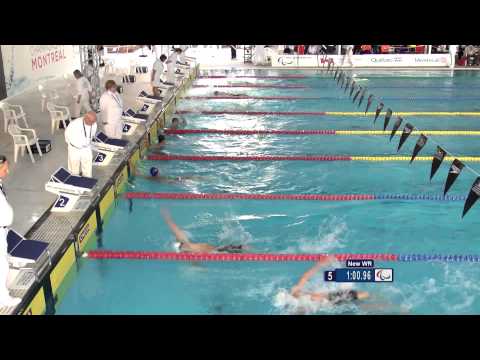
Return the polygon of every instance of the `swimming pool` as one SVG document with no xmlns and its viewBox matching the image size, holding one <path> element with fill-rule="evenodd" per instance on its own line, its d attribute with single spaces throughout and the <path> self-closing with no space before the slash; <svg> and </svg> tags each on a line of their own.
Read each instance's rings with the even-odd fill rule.
<svg viewBox="0 0 480 360">
<path fill-rule="evenodd" d="M 160 208 L 168 208 L 175 221 L 191 235 L 194 241 L 216 244 L 243 243 L 260 253 L 324 253 L 467 254 L 480 254 L 480 245 L 475 240 L 478 209 L 474 207 L 464 219 L 460 219 L 464 201 L 403 200 L 349 201 L 342 202 L 287 200 L 128 200 L 120 196 L 100 238 L 94 239 L 89 247 L 118 250 L 173 251 L 173 237 L 160 216 Z M 312 264 L 303 262 L 237 263 L 198 263 L 137 260 L 103 260 L 81 259 L 70 288 L 57 309 L 57 314 L 284 314 L 295 313 L 300 305 L 307 314 L 384 313 L 436 314 L 475 314 L 480 312 L 478 296 L 479 263 L 404 262 L 378 263 L 395 269 L 395 282 L 391 284 L 358 284 L 354 288 L 370 290 L 374 296 L 370 304 L 388 304 L 386 308 L 365 309 L 350 305 L 335 307 L 307 302 L 299 304 L 286 293 Z M 145 174 L 151 166 L 158 166 L 165 175 L 199 177 L 177 185 L 154 183 L 141 178 L 131 178 L 127 191 L 136 192 L 236 193 L 253 194 L 441 194 L 450 162 L 446 160 L 430 184 L 430 161 L 400 162 L 338 161 L 165 161 L 143 160 L 137 166 Z M 167 136 L 167 153 L 189 155 L 308 155 L 395 156 L 399 137 L 362 135 L 252 135 L 186 134 Z M 298 79 L 198 79 L 195 84 L 209 86 L 190 89 L 186 96 L 210 96 L 216 88 L 210 87 L 236 81 L 260 84 L 303 85 L 308 88 L 222 88 L 218 90 L 245 94 L 249 96 L 288 96 L 321 98 L 316 100 L 196 99 L 181 100 L 177 110 L 244 111 L 341 111 L 346 112 L 365 110 L 366 100 L 359 110 L 337 86 L 335 81 L 315 71 L 255 70 L 256 75 L 300 74 L 307 77 Z M 395 111 L 479 111 L 476 89 L 480 86 L 476 72 L 456 72 L 453 77 L 447 72 L 390 72 L 354 71 L 361 82 Z M 362 116 L 274 116 L 185 114 L 189 129 L 285 129 L 372 130 L 374 118 Z M 478 117 L 412 116 L 404 118 L 423 130 L 479 130 Z M 433 139 L 458 156 L 479 156 L 478 136 L 432 136 Z M 475 177 L 465 170 L 448 193 L 454 196 L 466 196 Z M 320 272 L 309 285 L 310 289 L 335 289 L 339 284 L 326 284 Z M 417 137 L 411 136 L 399 152 L 410 157 Z M 429 142 L 420 155 L 431 156 L 436 146 Z M 374 127 L 382 129 L 382 115 Z M 466 163 L 479 172 L 478 163 Z M 234 74 L 252 74 L 251 70 Z M 219 70 L 210 74 L 225 74 Z"/>
</svg>

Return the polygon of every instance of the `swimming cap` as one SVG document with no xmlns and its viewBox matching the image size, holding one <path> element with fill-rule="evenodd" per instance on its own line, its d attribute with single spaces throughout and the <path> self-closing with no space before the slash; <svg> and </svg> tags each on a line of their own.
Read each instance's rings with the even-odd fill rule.
<svg viewBox="0 0 480 360">
<path fill-rule="evenodd" d="M 159 134 L 158 137 L 158 143 L 160 143 L 165 140 L 165 136 L 161 134 Z"/>
<path fill-rule="evenodd" d="M 176 252 L 180 252 L 181 248 L 181 243 L 179 242 L 175 242 L 173 245 Z"/>
<path fill-rule="evenodd" d="M 157 176 L 159 172 L 158 168 L 154 167 L 153 166 L 150 170 L 151 177 L 152 175 L 153 177 Z"/>
</svg>

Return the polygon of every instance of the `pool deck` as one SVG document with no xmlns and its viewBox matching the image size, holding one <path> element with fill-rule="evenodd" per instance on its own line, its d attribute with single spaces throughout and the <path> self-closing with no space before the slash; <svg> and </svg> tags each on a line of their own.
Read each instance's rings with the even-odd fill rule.
<svg viewBox="0 0 480 360">
<path fill-rule="evenodd" d="M 159 117 L 170 103 L 176 102 L 177 90 L 185 88 L 189 78 L 186 77 L 178 88 L 167 93 L 167 99 L 161 104 L 156 105 L 145 125 L 139 125 L 131 136 L 123 136 L 129 143 L 126 149 L 116 153 L 109 166 L 93 166 L 93 177 L 99 180 L 91 195 L 81 198 L 78 209 L 67 213 L 49 212 L 57 196 L 45 190 L 45 184 L 55 170 L 62 166 L 67 168 L 67 145 L 65 141 L 63 129 L 57 129 L 52 136 L 50 119 L 48 111 L 41 112 L 41 98 L 38 89 L 31 89 L 18 95 L 7 99 L 8 104 L 22 105 L 27 117 L 29 127 L 35 129 L 39 139 L 49 139 L 52 143 L 52 150 L 41 158 L 37 154 L 33 154 L 36 161 L 33 165 L 27 151 L 23 157 L 20 153 L 16 164 L 13 160 L 13 141 L 8 133 L 0 131 L 0 154 L 6 155 L 10 164 L 10 175 L 5 179 L 4 184 L 8 199 L 14 210 L 14 221 L 11 228 L 31 239 L 40 240 L 49 243 L 48 249 L 52 259 L 57 258 L 66 251 L 67 239 L 72 236 L 72 230 L 85 221 L 85 211 L 98 203 L 105 192 L 114 188 L 112 178 L 121 171 L 131 155 L 139 147 L 138 142 L 142 140 L 150 127 Z M 41 269 L 40 276 L 36 277 L 36 272 L 32 269 L 16 270 L 12 271 L 14 278 L 10 282 L 9 288 L 12 295 L 23 299 L 22 303 L 16 308 L 0 307 L 0 315 L 23 313 L 31 299 L 25 299 L 26 295 L 29 291 L 52 266 L 47 260 L 38 265 Z M 137 74 L 135 83 L 123 84 L 123 92 L 124 108 L 140 109 L 141 105 L 135 99 L 139 91 L 144 90 L 151 92 L 148 74 Z M 74 100 L 69 90 L 73 87 L 73 79 L 61 79 L 52 79 L 48 84 L 48 89 L 57 89 L 60 97 L 55 103 L 67 105 Z M 114 79 L 118 84 L 122 84 L 121 77 L 113 74 L 108 74 L 103 77 L 102 82 L 108 79 Z M 195 69 L 191 70 L 192 77 Z"/>
</svg>

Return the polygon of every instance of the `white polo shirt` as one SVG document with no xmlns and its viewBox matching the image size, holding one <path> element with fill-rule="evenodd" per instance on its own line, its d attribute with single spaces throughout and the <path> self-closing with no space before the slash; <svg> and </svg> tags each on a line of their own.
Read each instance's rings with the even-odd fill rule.
<svg viewBox="0 0 480 360">
<path fill-rule="evenodd" d="M 97 129 L 97 124 L 96 122 L 91 126 L 84 123 L 83 117 L 74 120 L 70 123 L 65 131 L 65 137 L 67 144 L 68 144 L 78 150 L 91 148 L 91 140 L 95 137 Z"/>
<path fill-rule="evenodd" d="M 92 91 L 91 85 L 86 77 L 82 76 L 81 78 L 77 79 L 76 80 L 76 88 L 77 96 L 80 95 L 84 98 L 88 98 L 88 93 Z"/>
</svg>

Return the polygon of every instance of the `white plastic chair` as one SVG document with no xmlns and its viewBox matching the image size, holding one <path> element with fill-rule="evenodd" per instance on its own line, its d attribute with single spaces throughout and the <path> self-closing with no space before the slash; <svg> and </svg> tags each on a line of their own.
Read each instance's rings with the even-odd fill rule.
<svg viewBox="0 0 480 360">
<path fill-rule="evenodd" d="M 12 136 L 14 143 L 14 161 L 16 164 L 18 155 L 18 151 L 20 148 L 22 157 L 24 156 L 25 152 L 25 148 L 27 148 L 31 159 L 34 164 L 35 160 L 32 153 L 31 146 L 36 145 L 38 152 L 41 158 L 43 156 L 41 150 L 36 133 L 34 129 L 21 128 L 16 124 L 12 123 L 8 125 L 8 133 Z"/>
<path fill-rule="evenodd" d="M 47 110 L 49 111 L 51 120 L 51 131 L 53 136 L 55 129 L 58 129 L 58 127 L 61 121 L 63 124 L 65 130 L 67 126 L 66 124 L 66 120 L 70 120 L 71 117 L 69 107 L 65 106 L 56 105 L 51 102 L 47 102 L 46 107 L 47 105 Z"/>
<path fill-rule="evenodd" d="M 56 90 L 47 91 L 44 86 L 40 84 L 39 86 L 38 84 L 38 89 L 41 95 L 41 111 L 44 112 L 45 110 L 45 106 L 48 101 L 54 101 L 59 99 L 59 96 Z M 69 89 L 69 85 L 67 83 L 67 89 Z"/>
<path fill-rule="evenodd" d="M 18 105 L 12 105 L 5 102 L 0 102 L 0 109 L 2 110 L 4 119 L 4 131 L 7 132 L 7 128 L 9 123 L 18 124 L 18 119 L 23 119 L 24 124 L 25 128 L 29 127 L 26 119 L 26 115 L 24 111 L 22 106 Z"/>
</svg>

